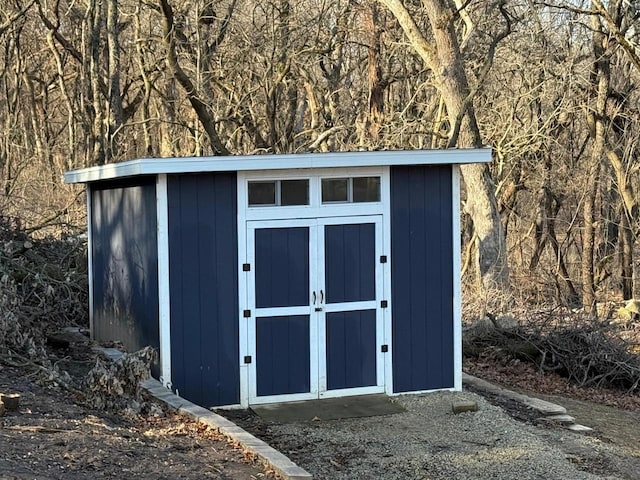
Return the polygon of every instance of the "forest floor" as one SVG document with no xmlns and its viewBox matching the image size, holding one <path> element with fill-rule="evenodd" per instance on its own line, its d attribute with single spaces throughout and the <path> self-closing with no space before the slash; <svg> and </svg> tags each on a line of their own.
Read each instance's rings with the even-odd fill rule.
<svg viewBox="0 0 640 480">
<path fill-rule="evenodd" d="M 511 479 L 556 478 L 589 479 L 606 478 L 637 479 L 640 465 L 640 397 L 613 390 L 578 388 L 559 375 L 539 373 L 533 365 L 514 359 L 482 358 L 465 361 L 465 371 L 497 384 L 563 405 L 577 422 L 594 428 L 594 432 L 587 435 L 572 433 L 561 427 L 545 424 L 529 411 L 509 401 L 482 396 L 470 391 L 394 397 L 407 411 L 389 416 L 277 425 L 267 423 L 250 411 L 221 412 L 292 459 L 319 479 L 383 478 L 388 479 Z M 243 451 L 233 447 L 224 438 L 195 422 L 158 408 L 142 415 L 117 415 L 88 407 L 70 392 L 34 383 L 29 370 L 0 364 L 0 392 L 21 394 L 20 409 L 0 417 L 0 480 L 16 479 L 175 478 L 259 479 L 274 477 Z M 86 346 L 58 356 L 56 363 L 75 376 L 82 376 L 95 360 L 93 352 Z M 461 398 L 476 400 L 480 408 L 479 412 L 451 415 L 451 401 Z"/>
<path fill-rule="evenodd" d="M 33 382 L 24 369 L 0 365 L 0 392 L 21 394 L 19 410 L 0 416 L 0 480 L 27 479 L 50 480 L 57 479 L 86 480 L 98 478 L 141 479 L 247 479 L 274 478 L 263 467 L 242 451 L 229 444 L 224 438 L 198 423 L 181 416 L 159 410 L 155 413 L 127 418 L 86 407 L 69 393 L 56 388 L 44 387 Z"/>
<path fill-rule="evenodd" d="M 614 479 L 637 480 L 640 467 L 640 398 L 619 392 L 600 389 L 577 389 L 560 376 L 539 374 L 530 364 L 483 359 L 466 362 L 464 370 L 510 389 L 522 391 L 521 386 L 531 386 L 525 393 L 563 405 L 577 422 L 594 428 L 589 434 L 574 433 L 562 426 L 543 421 L 538 414 L 516 402 L 466 390 L 458 393 L 446 392 L 392 397 L 407 411 L 387 416 L 333 420 L 315 419 L 311 421 L 280 424 L 267 422 L 250 411 L 220 412 L 287 455 L 295 462 L 319 479 L 384 478 L 388 480 L 413 479 L 498 479 Z M 452 402 L 460 399 L 477 401 L 479 411 L 455 415 L 451 411 Z"/>
</svg>

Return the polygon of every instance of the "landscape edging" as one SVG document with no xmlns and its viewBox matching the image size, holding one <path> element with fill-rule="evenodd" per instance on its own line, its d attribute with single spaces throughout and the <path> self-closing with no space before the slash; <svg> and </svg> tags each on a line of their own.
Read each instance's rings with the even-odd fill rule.
<svg viewBox="0 0 640 480">
<path fill-rule="evenodd" d="M 255 437 L 229 420 L 215 413 L 177 396 L 167 389 L 157 380 L 150 378 L 141 383 L 141 387 L 158 400 L 201 423 L 206 424 L 231 440 L 237 443 L 257 456 L 267 465 L 275 470 L 284 478 L 288 480 L 312 480 L 312 475 L 294 463 L 286 456 L 263 441 Z"/>
</svg>

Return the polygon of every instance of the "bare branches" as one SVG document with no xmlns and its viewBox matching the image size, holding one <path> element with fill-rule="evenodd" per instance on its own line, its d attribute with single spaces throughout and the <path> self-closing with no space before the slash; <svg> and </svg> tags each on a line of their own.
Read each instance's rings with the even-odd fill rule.
<svg viewBox="0 0 640 480">
<path fill-rule="evenodd" d="M 0 36 L 2 36 L 6 31 L 12 27 L 15 22 L 24 17 L 31 7 L 37 0 L 29 0 L 26 5 L 22 7 L 16 12 L 9 16 L 0 26 Z"/>
<path fill-rule="evenodd" d="M 431 45 L 423 34 L 413 18 L 406 8 L 401 0 L 378 0 L 391 11 L 398 21 L 409 41 L 418 54 L 429 68 L 433 70 L 436 65 L 435 60 L 436 53 Z"/>
<path fill-rule="evenodd" d="M 200 122 L 207 134 L 212 148 L 215 154 L 220 155 L 226 155 L 230 154 L 229 150 L 223 144 L 216 130 L 215 121 L 213 115 L 206 104 L 201 100 L 201 96 L 191 80 L 179 64 L 176 52 L 176 45 L 173 10 L 169 4 L 168 0 L 160 0 L 160 4 L 164 19 L 164 41 L 167 52 L 167 63 L 177 80 L 183 88 Z"/>
</svg>

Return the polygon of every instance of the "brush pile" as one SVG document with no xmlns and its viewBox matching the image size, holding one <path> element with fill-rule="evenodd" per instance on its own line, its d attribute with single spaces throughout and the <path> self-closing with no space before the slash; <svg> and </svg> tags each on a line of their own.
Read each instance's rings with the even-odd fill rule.
<svg viewBox="0 0 640 480">
<path fill-rule="evenodd" d="M 540 371 L 555 372 L 567 378 L 573 383 L 581 387 L 600 387 L 620 389 L 630 393 L 640 393 L 640 355 L 636 352 L 640 338 L 639 332 L 633 330 L 633 325 L 622 326 L 618 323 L 581 314 L 554 311 L 550 313 L 530 315 L 526 321 L 505 323 L 489 318 L 473 325 L 464 332 L 463 351 L 468 358 L 488 355 L 510 357 L 535 363 Z"/>
<path fill-rule="evenodd" d="M 86 238 L 80 237 L 34 239 L 25 233 L 18 221 L 0 215 L 0 369 L 2 364 L 21 369 L 25 375 L 33 378 L 39 383 L 72 391 L 75 397 L 95 407 L 121 411 L 129 409 L 138 412 L 140 404 L 139 382 L 149 377 L 149 367 L 154 352 L 149 348 L 126 356 L 116 362 L 104 360 L 92 352 L 86 337 L 83 347 L 83 363 L 94 363 L 93 368 L 75 369 L 72 376 L 67 371 L 73 356 L 69 342 L 58 335 L 67 327 L 77 327 L 78 331 L 88 328 L 87 253 Z"/>
</svg>

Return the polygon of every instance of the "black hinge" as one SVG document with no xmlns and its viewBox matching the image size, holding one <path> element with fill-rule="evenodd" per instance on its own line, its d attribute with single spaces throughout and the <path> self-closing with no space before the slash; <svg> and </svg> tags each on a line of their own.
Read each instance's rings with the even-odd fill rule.
<svg viewBox="0 0 640 480">
<path fill-rule="evenodd" d="M 388 345 L 384 344 L 385 345 L 381 345 L 381 352 L 383 353 L 387 353 L 388 351 Z"/>
<path fill-rule="evenodd" d="M 244 318 L 248 318 L 251 317 L 251 310 L 244 310 L 243 313 Z"/>
<path fill-rule="evenodd" d="M 250 264 L 246 263 L 244 263 L 242 267 L 242 269 L 245 273 L 246 272 L 250 271 Z"/>
<path fill-rule="evenodd" d="M 381 257 L 380 255 L 380 263 L 385 264 L 383 263 L 387 263 L 387 257 L 386 255 L 382 255 Z"/>
<path fill-rule="evenodd" d="M 381 308 L 387 308 L 388 306 L 388 301 L 386 300 L 382 300 L 380 303 Z"/>
<path fill-rule="evenodd" d="M 244 363 L 247 364 L 251 364 L 252 362 L 252 357 L 250 356 L 245 356 L 244 359 Z"/>
</svg>

